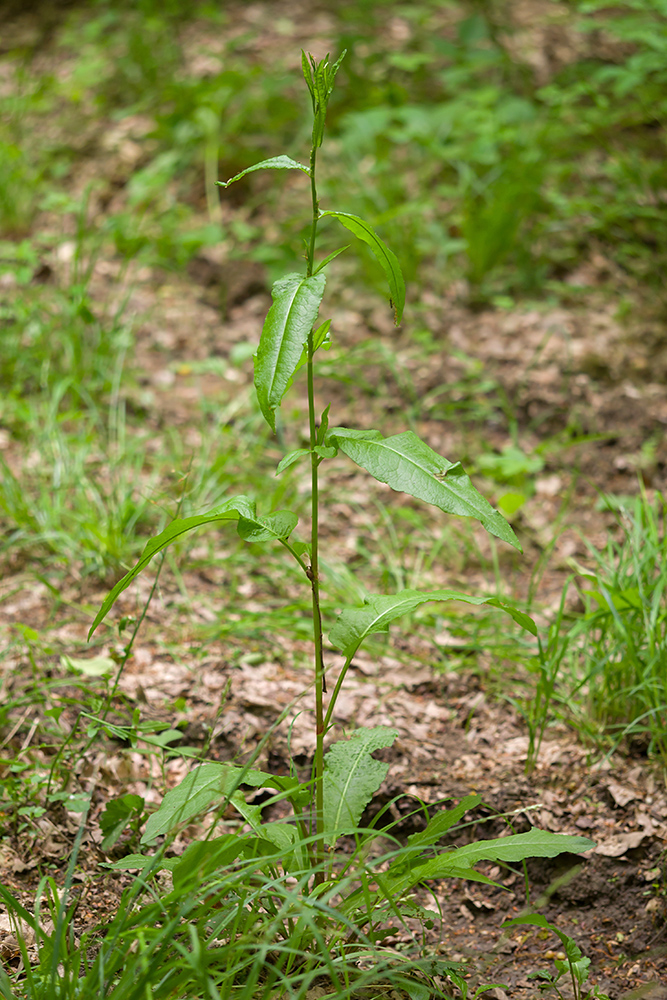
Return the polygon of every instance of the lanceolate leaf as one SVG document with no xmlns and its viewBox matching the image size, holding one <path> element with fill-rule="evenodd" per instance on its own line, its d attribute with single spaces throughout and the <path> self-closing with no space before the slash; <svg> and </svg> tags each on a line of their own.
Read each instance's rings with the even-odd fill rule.
<svg viewBox="0 0 667 1000">
<path fill-rule="evenodd" d="M 407 872 L 400 856 L 382 878 L 392 894 L 399 894 L 426 880 L 453 877 L 474 878 L 478 875 L 471 866 L 482 860 L 509 862 L 518 862 L 530 857 L 554 857 L 563 853 L 581 853 L 595 846 L 593 841 L 583 837 L 557 834 L 533 828 L 527 833 L 489 840 L 479 841 L 412 864 Z"/>
<path fill-rule="evenodd" d="M 238 529 L 240 536 L 246 540 L 254 542 L 283 538 L 287 538 L 296 525 L 298 518 L 290 511 L 279 511 L 271 515 L 261 517 L 256 514 L 255 503 L 246 496 L 240 495 L 232 498 L 208 513 L 174 520 L 159 534 L 148 541 L 138 562 L 113 588 L 105 599 L 89 631 L 88 639 L 106 615 L 119 595 L 148 564 L 152 558 L 176 538 L 189 531 L 205 524 L 228 520 L 238 520 Z"/>
<path fill-rule="evenodd" d="M 383 727 L 376 727 L 371 729 L 359 729 L 352 733 L 349 740 L 334 744 L 324 757 L 324 831 L 326 844 L 331 847 L 342 834 L 353 832 L 357 827 L 364 809 L 383 781 L 389 765 L 371 758 L 372 751 L 392 745 L 399 731 Z"/>
<path fill-rule="evenodd" d="M 266 317 L 255 361 L 255 383 L 259 404 L 265 418 L 275 432 L 275 410 L 280 403 L 300 362 L 304 346 L 315 321 L 324 291 L 326 279 L 324 273 L 308 277 L 295 273 L 278 280 L 272 288 L 273 303 Z"/>
<path fill-rule="evenodd" d="M 166 793 L 158 810 L 149 817 L 140 843 L 152 844 L 159 836 L 168 834 L 178 826 L 206 810 L 214 803 L 230 797 L 239 806 L 234 794 L 241 784 L 257 787 L 272 787 L 282 791 L 292 790 L 298 783 L 296 779 L 271 775 L 267 773 L 223 763 L 205 763 L 189 772 L 177 786 Z M 254 821 L 259 813 L 249 813 Z"/>
<path fill-rule="evenodd" d="M 224 189 L 247 174 L 254 171 L 267 168 L 276 169 L 298 169 L 310 176 L 310 171 L 309 167 L 296 161 L 285 155 L 281 155 L 264 160 L 251 166 L 226 181 L 217 181 L 216 183 Z"/>
<path fill-rule="evenodd" d="M 387 631 L 389 624 L 396 619 L 411 612 L 426 602 L 458 600 L 472 605 L 487 605 L 498 608 L 508 614 L 520 625 L 532 634 L 537 636 L 537 630 L 534 622 L 528 615 L 496 598 L 487 598 L 471 596 L 457 591 L 447 590 L 424 592 L 413 590 L 405 590 L 392 595 L 370 595 L 362 607 L 343 609 L 328 636 L 334 647 L 340 650 L 347 659 L 351 658 L 367 636 L 375 633 Z"/>
<path fill-rule="evenodd" d="M 349 244 L 330 253 L 327 257 L 323 259 L 315 269 L 313 273 L 316 274 L 322 270 L 333 260 L 339 255 L 349 248 Z"/>
<path fill-rule="evenodd" d="M 335 218 L 358 238 L 367 243 L 385 272 L 393 305 L 396 325 L 400 323 L 405 303 L 405 285 L 401 269 L 398 260 L 394 254 L 378 236 L 367 222 L 359 217 L 346 213 L 330 211 L 321 212 L 320 217 L 330 216 Z"/>
<path fill-rule="evenodd" d="M 436 506 L 448 513 L 476 518 L 489 532 L 521 550 L 520 545 L 510 525 L 475 488 L 459 463 L 454 464 L 439 455 L 410 430 L 384 439 L 379 431 L 359 431 L 338 427 L 331 429 L 326 442 L 338 447 L 357 464 L 364 468 L 377 480 Z"/>
</svg>

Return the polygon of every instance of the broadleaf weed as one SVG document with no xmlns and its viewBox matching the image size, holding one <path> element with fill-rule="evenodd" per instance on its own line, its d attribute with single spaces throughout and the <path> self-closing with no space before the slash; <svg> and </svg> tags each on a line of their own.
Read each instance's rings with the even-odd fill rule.
<svg viewBox="0 0 667 1000">
<path fill-rule="evenodd" d="M 381 831 L 361 825 L 363 813 L 383 781 L 388 766 L 371 755 L 392 745 L 398 730 L 383 726 L 358 730 L 327 747 L 336 702 L 356 653 L 365 640 L 426 603 L 488 604 L 501 610 L 534 636 L 537 629 L 527 614 L 502 601 L 449 590 L 402 590 L 393 594 L 369 594 L 363 605 L 345 605 L 328 631 L 330 645 L 342 653 L 343 662 L 336 678 L 325 661 L 320 524 L 328 513 L 320 498 L 320 466 L 341 454 L 381 483 L 449 513 L 478 521 L 491 536 L 521 549 L 511 526 L 474 487 L 459 462 L 443 458 L 411 430 L 385 437 L 380 431 L 335 426 L 328 405 L 320 409 L 315 394 L 316 354 L 336 332 L 317 322 L 328 268 L 337 257 L 337 248 L 318 261 L 318 236 L 322 222 L 337 223 L 370 249 L 384 274 L 395 322 L 400 323 L 405 306 L 405 287 L 399 261 L 367 221 L 344 211 L 320 208 L 316 160 L 324 139 L 326 112 L 343 55 L 334 63 L 303 55 L 302 67 L 312 106 L 312 144 L 307 164 L 280 155 L 246 168 L 223 187 L 258 169 L 298 170 L 309 178 L 311 210 L 305 269 L 277 280 L 255 358 L 255 386 L 261 411 L 270 428 L 276 430 L 276 414 L 301 369 L 305 369 L 308 409 L 308 444 L 281 462 L 304 461 L 310 469 L 309 531 L 299 535 L 299 515 L 290 509 L 261 513 L 254 499 L 244 495 L 228 497 L 206 512 L 176 518 L 146 545 L 138 562 L 107 595 L 89 631 L 92 636 L 119 596 L 148 564 L 174 541 L 199 526 L 233 524 L 244 543 L 281 545 L 309 592 L 313 666 L 314 701 L 313 763 L 310 776 L 271 774 L 254 766 L 259 749 L 244 766 L 205 761 L 165 794 L 161 806 L 150 815 L 139 842 L 147 852 L 162 840 L 157 852 L 120 860 L 119 866 L 139 868 L 141 885 L 161 866 L 173 871 L 174 889 L 133 914 L 120 911 L 84 980 L 113 987 L 103 995 L 117 999 L 139 995 L 135 982 L 147 983 L 151 965 L 160 981 L 153 996 L 172 995 L 195 983 L 210 996 L 268 997 L 288 988 L 290 996 L 303 997 L 315 978 L 323 975 L 339 998 L 366 984 L 393 983 L 420 998 L 435 965 L 419 958 L 404 960 L 381 946 L 383 922 L 415 915 L 411 892 L 424 881 L 451 878 L 489 881 L 474 866 L 482 860 L 509 862 L 589 849 L 591 840 L 537 830 L 442 851 L 437 843 L 478 800 L 475 795 L 430 817 L 424 830 L 381 857 L 374 857 Z M 168 859 L 164 853 L 174 835 L 196 816 L 214 811 L 207 839 L 191 846 L 180 859 Z M 131 821 L 140 805 L 134 801 L 120 804 L 105 818 L 111 837 L 115 822 Z M 263 811 L 275 803 L 291 811 L 290 818 L 265 819 Z M 256 805 L 244 789 L 270 789 L 271 797 Z M 219 818 L 228 807 L 239 817 L 232 834 Z M 61 936 L 53 943 L 51 971 L 57 966 Z M 131 941 L 136 951 L 127 968 L 121 966 Z M 63 995 L 72 995 L 69 983 L 63 983 Z M 340 848 L 351 841 L 351 853 Z"/>
</svg>

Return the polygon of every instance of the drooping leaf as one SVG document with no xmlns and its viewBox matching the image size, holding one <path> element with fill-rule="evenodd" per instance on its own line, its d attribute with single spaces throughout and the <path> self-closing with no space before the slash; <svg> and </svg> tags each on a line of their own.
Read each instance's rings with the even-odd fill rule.
<svg viewBox="0 0 667 1000">
<path fill-rule="evenodd" d="M 285 155 L 281 155 L 264 160 L 245 169 L 243 171 L 226 181 L 217 181 L 218 186 L 225 188 L 244 177 L 248 173 L 267 168 L 272 169 L 298 169 L 310 176 L 310 171 L 309 167 Z"/>
<path fill-rule="evenodd" d="M 287 511 L 280 511 L 268 516 L 257 516 L 254 502 L 242 494 L 232 498 L 208 513 L 174 520 L 160 533 L 146 543 L 142 554 L 136 565 L 114 586 L 105 599 L 93 622 L 88 634 L 89 639 L 97 627 L 107 614 L 117 598 L 148 564 L 150 560 L 176 538 L 189 531 L 206 524 L 229 520 L 237 520 L 239 524 L 239 534 L 247 540 L 255 542 L 288 537 L 298 521 L 296 515 Z"/>
<path fill-rule="evenodd" d="M 317 316 L 326 281 L 325 274 L 320 274 L 309 277 L 294 273 L 276 281 L 272 289 L 273 303 L 266 317 L 255 359 L 255 385 L 261 410 L 270 427 L 275 431 L 275 410 L 279 405 L 299 364 L 304 347 Z"/>
<path fill-rule="evenodd" d="M 393 305 L 396 326 L 400 324 L 405 304 L 405 284 L 399 262 L 395 255 L 377 235 L 370 225 L 360 217 L 347 213 L 331 211 L 325 211 L 320 214 L 320 218 L 330 216 L 336 218 L 343 226 L 368 245 L 385 272 Z"/>
<path fill-rule="evenodd" d="M 139 869 L 144 870 L 151 868 L 155 872 L 163 870 L 172 871 L 181 859 L 180 857 L 174 858 L 162 858 L 156 863 L 155 856 L 142 855 L 138 854 L 131 854 L 112 862 L 106 863 L 102 863 L 101 867 L 111 870 L 131 871 Z"/>
<path fill-rule="evenodd" d="M 405 590 L 392 595 L 369 595 L 362 607 L 344 609 L 338 617 L 329 635 L 330 643 L 342 652 L 346 659 L 350 659 L 368 635 L 387 631 L 389 624 L 396 619 L 412 612 L 422 604 L 432 601 L 444 601 L 457 600 L 472 605 L 488 605 L 499 609 L 510 615 L 517 623 L 534 635 L 538 634 L 536 625 L 530 616 L 496 598 L 475 597 L 457 591 L 443 590 L 424 592 L 413 590 Z"/>
<path fill-rule="evenodd" d="M 329 749 L 324 759 L 323 791 L 324 795 L 324 814 L 323 818 L 325 842 L 332 847 L 339 837 L 356 829 L 364 809 L 386 776 L 388 765 L 371 757 L 372 751 L 393 745 L 399 731 L 385 727 L 377 727 L 369 729 L 360 729 L 353 732 L 348 740 L 336 743 Z"/>
<path fill-rule="evenodd" d="M 377 480 L 436 506 L 448 513 L 476 518 L 489 532 L 521 550 L 520 545 L 510 525 L 475 488 L 459 463 L 452 463 L 438 454 L 411 431 L 384 438 L 379 431 L 361 431 L 337 427 L 329 431 L 327 442 L 339 447 L 352 461 L 364 468 Z"/>
</svg>

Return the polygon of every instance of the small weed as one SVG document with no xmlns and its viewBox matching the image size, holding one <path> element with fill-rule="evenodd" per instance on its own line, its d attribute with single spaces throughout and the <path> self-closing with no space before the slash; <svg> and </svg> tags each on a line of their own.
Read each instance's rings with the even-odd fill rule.
<svg viewBox="0 0 667 1000">
<path fill-rule="evenodd" d="M 587 986 L 590 963 L 590 959 L 584 956 L 574 940 L 539 914 L 529 914 L 506 921 L 504 927 L 528 925 L 536 926 L 552 932 L 560 939 L 564 949 L 562 955 L 554 959 L 555 973 L 543 970 L 530 974 L 528 978 L 536 980 L 540 990 L 544 991 L 553 990 L 561 1000 L 565 1000 L 565 996 L 569 995 L 569 991 L 564 994 L 559 985 L 563 979 L 567 981 L 575 1000 L 611 1000 L 606 994 L 602 993 L 594 986 Z"/>
</svg>

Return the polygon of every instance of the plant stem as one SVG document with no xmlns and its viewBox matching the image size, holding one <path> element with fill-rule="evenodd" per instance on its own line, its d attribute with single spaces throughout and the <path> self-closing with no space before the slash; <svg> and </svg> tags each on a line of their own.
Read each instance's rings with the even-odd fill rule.
<svg viewBox="0 0 667 1000">
<path fill-rule="evenodd" d="M 322 865 L 324 860 L 323 825 L 324 714 L 323 705 L 323 694 L 325 690 L 321 612 L 320 605 L 318 546 L 319 487 L 318 478 L 319 457 L 314 450 L 317 444 L 317 431 L 315 417 L 313 362 L 313 331 L 310 330 L 307 343 L 307 376 L 311 465 L 311 560 L 308 574 L 311 584 L 315 672 L 316 747 L 314 767 L 315 787 L 315 832 L 317 836 L 314 847 L 316 871 L 315 884 L 320 884 L 325 880 Z M 313 274 L 315 245 L 319 212 L 315 177 L 316 157 L 316 147 L 312 146 L 310 157 L 311 190 L 313 213 L 307 264 L 307 277 Z"/>
</svg>

